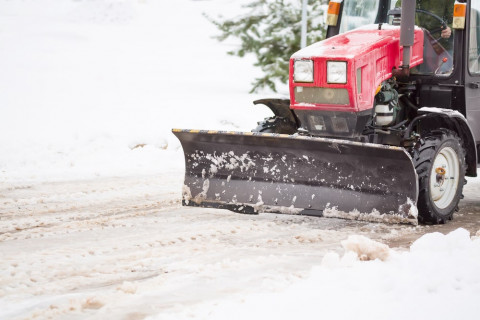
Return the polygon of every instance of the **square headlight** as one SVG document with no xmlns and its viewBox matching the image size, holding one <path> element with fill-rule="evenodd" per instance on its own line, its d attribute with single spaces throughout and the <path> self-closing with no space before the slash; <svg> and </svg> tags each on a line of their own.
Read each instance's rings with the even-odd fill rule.
<svg viewBox="0 0 480 320">
<path fill-rule="evenodd" d="M 343 84 L 347 83 L 347 63 L 344 61 L 327 61 L 327 82 L 330 83 L 334 83 Z"/>
<path fill-rule="evenodd" d="M 295 60 L 294 65 L 294 81 L 297 82 L 313 82 L 313 61 L 311 60 Z"/>
</svg>

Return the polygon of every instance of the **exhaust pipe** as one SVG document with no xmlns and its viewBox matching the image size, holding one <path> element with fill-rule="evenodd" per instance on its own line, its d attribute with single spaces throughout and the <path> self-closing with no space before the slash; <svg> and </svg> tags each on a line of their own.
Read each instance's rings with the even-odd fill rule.
<svg viewBox="0 0 480 320">
<path fill-rule="evenodd" d="M 395 76 L 409 76 L 410 71 L 411 49 L 414 43 L 414 34 L 415 18 L 416 0 L 403 0 L 402 3 L 401 24 L 400 39 L 400 44 L 403 48 L 403 63 L 400 70 L 395 70 Z"/>
</svg>

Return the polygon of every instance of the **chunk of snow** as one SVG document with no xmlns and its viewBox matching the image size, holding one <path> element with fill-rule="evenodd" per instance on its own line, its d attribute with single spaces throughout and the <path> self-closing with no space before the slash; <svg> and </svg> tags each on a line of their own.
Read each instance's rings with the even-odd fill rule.
<svg viewBox="0 0 480 320">
<path fill-rule="evenodd" d="M 117 287 L 117 290 L 121 291 L 125 293 L 131 294 L 135 294 L 137 290 L 137 285 L 129 281 L 124 281 L 121 285 Z"/>
<path fill-rule="evenodd" d="M 349 239 L 340 242 L 345 250 L 355 252 L 361 261 L 367 261 L 372 260 L 379 259 L 383 261 L 387 259 L 390 252 L 390 248 L 386 245 L 376 241 L 374 241 L 364 236 L 358 235 L 352 235 L 347 238 Z"/>
</svg>

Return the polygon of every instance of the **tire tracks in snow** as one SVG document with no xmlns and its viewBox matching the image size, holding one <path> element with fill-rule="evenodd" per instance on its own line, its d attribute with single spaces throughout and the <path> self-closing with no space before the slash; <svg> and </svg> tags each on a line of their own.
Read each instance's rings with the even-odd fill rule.
<svg viewBox="0 0 480 320">
<path fill-rule="evenodd" d="M 445 226 L 408 226 L 300 216 L 265 214 L 251 216 L 204 208 L 185 208 L 180 205 L 182 173 L 173 173 L 161 176 L 116 178 L 48 183 L 23 183 L 11 186 L 0 185 L 0 301 L 0 309 L 11 318 L 58 318 L 67 317 L 126 318 L 140 315 L 145 316 L 226 296 L 278 290 L 307 275 L 312 267 L 320 264 L 325 253 L 331 250 L 342 253 L 341 241 L 353 234 L 360 234 L 396 247 L 405 247 L 425 233 L 436 231 L 447 233 L 447 229 L 465 226 L 471 231 L 480 229 L 480 206 L 475 204 L 476 190 L 471 191 L 457 217 Z"/>
<path fill-rule="evenodd" d="M 157 210 L 163 210 L 180 206 L 179 191 L 172 191 L 172 185 L 171 180 L 177 178 L 177 175 L 116 179 L 101 179 L 93 181 L 42 183 L 36 184 L 15 186 L 2 189 L 3 204 L 0 208 L 0 240 L 15 239 L 22 234 L 32 235 L 32 231 L 42 231 L 42 237 L 55 230 L 62 229 L 84 228 L 90 226 L 100 226 L 113 220 L 119 220 L 144 214 Z M 166 180 L 166 184 L 161 183 Z"/>
</svg>

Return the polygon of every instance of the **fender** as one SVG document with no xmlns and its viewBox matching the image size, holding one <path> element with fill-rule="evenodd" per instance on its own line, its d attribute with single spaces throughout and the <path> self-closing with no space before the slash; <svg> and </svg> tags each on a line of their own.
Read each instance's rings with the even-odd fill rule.
<svg viewBox="0 0 480 320">
<path fill-rule="evenodd" d="M 273 117 L 266 118 L 264 121 L 258 122 L 258 127 L 252 130 L 254 132 L 272 133 L 287 134 L 294 134 L 299 127 L 298 121 L 293 112 L 290 108 L 290 99 L 261 99 L 253 102 L 255 105 L 260 104 L 264 104 L 274 113 Z"/>
<path fill-rule="evenodd" d="M 293 113 L 290 108 L 290 100 L 288 99 L 259 99 L 261 100 L 256 100 L 252 102 L 256 105 L 261 104 L 265 105 L 273 112 L 276 117 L 279 117 L 287 119 L 293 123 L 296 124 L 297 122 Z"/>
<path fill-rule="evenodd" d="M 423 107 L 418 110 L 419 116 L 413 119 L 405 133 L 405 138 L 409 137 L 414 127 L 415 127 L 421 123 L 420 130 L 429 130 L 441 127 L 451 130 L 457 133 L 462 140 L 465 148 L 467 169 L 466 172 L 466 176 L 475 177 L 477 176 L 477 150 L 475 142 L 475 138 L 466 118 L 459 112 L 451 109 L 431 108 Z"/>
</svg>

